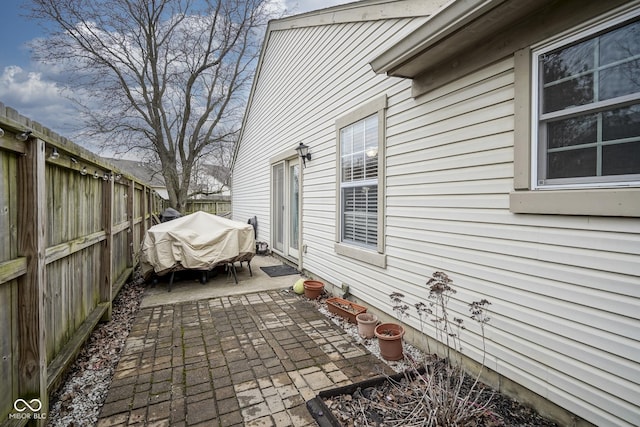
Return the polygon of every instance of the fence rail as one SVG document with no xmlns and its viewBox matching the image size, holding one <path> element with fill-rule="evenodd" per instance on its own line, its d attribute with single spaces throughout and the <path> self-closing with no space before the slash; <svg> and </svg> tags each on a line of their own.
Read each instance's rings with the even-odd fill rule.
<svg viewBox="0 0 640 427">
<path fill-rule="evenodd" d="M 0 158 L 0 425 L 24 425 L 28 420 L 23 413 L 15 414 L 14 403 L 18 399 L 39 399 L 42 404 L 39 413 L 48 413 L 48 395 L 59 383 L 63 375 L 98 322 L 110 318 L 112 300 L 137 265 L 139 249 L 145 233 L 152 223 L 152 216 L 161 213 L 164 201 L 149 187 L 88 151 L 0 104 Z M 15 137 L 26 130 L 33 131 L 23 142 Z"/>
<path fill-rule="evenodd" d="M 202 211 L 222 216 L 228 216 L 231 212 L 231 196 L 217 196 L 217 197 L 209 199 L 188 200 L 185 209 L 184 214 L 189 214 L 198 211 Z"/>
</svg>

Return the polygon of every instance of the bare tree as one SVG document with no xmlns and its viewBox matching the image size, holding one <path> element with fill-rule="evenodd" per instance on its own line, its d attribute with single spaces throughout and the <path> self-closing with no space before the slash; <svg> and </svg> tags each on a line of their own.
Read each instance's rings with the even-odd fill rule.
<svg viewBox="0 0 640 427">
<path fill-rule="evenodd" d="M 33 48 L 37 60 L 64 69 L 74 89 L 72 98 L 80 103 L 87 128 L 94 135 L 101 135 L 106 142 L 158 161 L 167 187 L 171 205 L 179 210 L 185 205 L 194 165 L 204 156 L 230 150 L 237 136 L 247 96 L 247 89 L 254 72 L 264 26 L 277 12 L 268 0 L 31 0 L 30 15 L 43 23 L 50 33 Z"/>
</svg>

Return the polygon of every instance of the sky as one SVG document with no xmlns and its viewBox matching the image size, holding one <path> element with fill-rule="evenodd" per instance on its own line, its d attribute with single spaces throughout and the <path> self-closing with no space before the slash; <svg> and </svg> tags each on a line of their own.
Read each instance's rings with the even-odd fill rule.
<svg viewBox="0 0 640 427">
<path fill-rule="evenodd" d="M 2 0 L 0 7 L 2 22 L 0 26 L 0 94 L 0 103 L 17 110 L 21 114 L 60 134 L 73 140 L 75 129 L 78 125 L 74 119 L 75 114 L 72 103 L 62 95 L 61 88 L 54 81 L 56 70 L 43 66 L 31 60 L 31 53 L 26 45 L 29 41 L 43 36 L 42 28 L 27 18 L 21 6 L 30 2 L 26 0 Z M 289 14 L 298 14 L 350 2 L 356 0 L 273 0 L 283 3 Z"/>
</svg>

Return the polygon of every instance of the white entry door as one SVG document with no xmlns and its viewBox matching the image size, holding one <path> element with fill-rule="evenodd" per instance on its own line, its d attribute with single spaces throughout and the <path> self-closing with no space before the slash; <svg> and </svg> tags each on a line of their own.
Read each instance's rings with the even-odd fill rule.
<svg viewBox="0 0 640 427">
<path fill-rule="evenodd" d="M 286 160 L 276 163 L 272 167 L 272 225 L 273 249 L 285 257 L 297 260 L 299 256 L 300 222 L 300 172 L 299 161 L 296 159 Z"/>
</svg>

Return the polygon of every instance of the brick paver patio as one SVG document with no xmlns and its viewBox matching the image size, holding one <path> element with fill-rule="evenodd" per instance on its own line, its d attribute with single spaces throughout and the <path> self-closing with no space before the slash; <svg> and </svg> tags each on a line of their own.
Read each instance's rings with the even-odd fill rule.
<svg viewBox="0 0 640 427">
<path fill-rule="evenodd" d="M 131 425 L 162 426 L 298 426 L 316 425 L 304 404 L 322 390 L 348 384 L 391 372 L 388 366 L 369 353 L 304 299 L 289 292 L 270 291 L 266 292 L 146 308 L 138 313 L 115 374 L 98 422 L 98 427 Z"/>
</svg>

